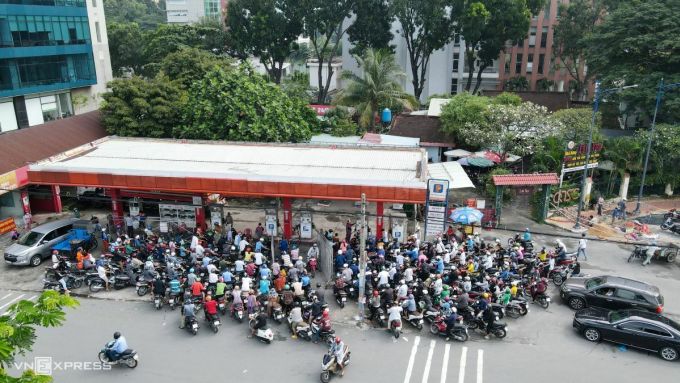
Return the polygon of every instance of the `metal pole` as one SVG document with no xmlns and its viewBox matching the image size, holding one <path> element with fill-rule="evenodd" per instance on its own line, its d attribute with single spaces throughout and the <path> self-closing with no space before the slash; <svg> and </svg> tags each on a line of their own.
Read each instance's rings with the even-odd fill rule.
<svg viewBox="0 0 680 383">
<path fill-rule="evenodd" d="M 644 189 L 644 185 L 648 166 L 648 164 L 655 127 L 657 115 L 663 95 L 664 91 L 664 79 L 662 78 L 659 84 L 659 88 L 657 92 L 656 103 L 652 122 L 649 134 L 646 151 L 645 159 L 639 192 L 638 194 L 636 207 L 633 213 L 639 213 L 641 204 L 641 200 Z"/>
<path fill-rule="evenodd" d="M 359 265 L 360 269 L 359 274 L 359 295 L 358 300 L 359 314 L 358 312 L 360 322 L 364 320 L 365 300 L 365 274 L 367 262 L 366 245 L 366 241 L 367 233 L 366 229 L 367 225 L 366 218 L 366 209 L 367 205 L 365 192 L 361 194 L 361 221 L 360 244 L 360 260 Z"/>
<path fill-rule="evenodd" d="M 595 86 L 595 95 L 594 100 L 593 111 L 590 128 L 585 161 L 582 180 L 581 185 L 581 191 L 580 193 L 575 225 L 574 228 L 579 230 L 580 224 L 579 220 L 581 212 L 583 208 L 585 193 L 586 182 L 591 151 L 593 135 L 594 125 L 595 127 L 596 114 L 598 110 L 599 105 L 599 101 L 601 93 L 600 85 L 600 81 L 596 81 Z"/>
</svg>

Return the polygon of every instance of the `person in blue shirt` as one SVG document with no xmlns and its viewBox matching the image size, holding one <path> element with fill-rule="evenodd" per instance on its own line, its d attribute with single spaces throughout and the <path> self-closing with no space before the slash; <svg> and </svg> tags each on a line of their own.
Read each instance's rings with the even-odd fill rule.
<svg viewBox="0 0 680 383">
<path fill-rule="evenodd" d="M 310 282 L 311 282 L 310 278 L 305 271 L 301 277 L 300 280 L 302 284 L 303 289 L 305 289 L 305 290 L 310 286 Z"/>
<path fill-rule="evenodd" d="M 357 263 L 355 262 L 354 262 L 350 265 L 350 269 L 352 270 L 353 275 L 359 275 L 359 271 L 360 271 Z"/>
<path fill-rule="evenodd" d="M 338 250 L 337 257 L 336 255 L 335 261 L 336 269 L 338 270 L 342 269 L 343 265 L 346 263 L 346 259 L 344 254 L 343 254 L 342 250 Z"/>
<path fill-rule="evenodd" d="M 475 245 L 474 240 L 472 236 L 468 236 L 466 243 L 467 245 L 467 250 L 468 252 L 473 250 Z"/>
<path fill-rule="evenodd" d="M 436 264 L 437 274 L 443 274 L 444 268 L 444 262 L 440 255 L 435 258 L 437 259 Z"/>
<path fill-rule="evenodd" d="M 169 283 L 170 293 L 172 295 L 180 295 L 181 291 L 181 288 L 179 280 L 177 278 L 173 278 Z"/>
<path fill-rule="evenodd" d="M 409 250 L 405 251 L 405 254 L 410 258 L 411 262 L 415 262 L 417 260 L 418 256 L 418 251 L 414 249 Z"/>
<path fill-rule="evenodd" d="M 203 257 L 202 264 L 204 268 L 208 266 L 211 263 L 212 259 L 207 255 L 206 255 Z"/>
<path fill-rule="evenodd" d="M 112 346 L 106 349 L 105 353 L 107 357 L 110 361 L 114 361 L 118 359 L 123 352 L 128 349 L 125 337 L 121 336 L 120 332 L 115 332 L 113 336 L 114 342 Z"/>
<path fill-rule="evenodd" d="M 280 241 L 279 246 L 279 250 L 282 252 L 288 252 L 289 248 L 289 246 L 288 241 L 284 238 Z"/>
<path fill-rule="evenodd" d="M 225 269 L 225 270 L 222 274 L 223 281 L 228 285 L 232 283 L 232 281 L 233 275 L 229 269 Z"/>
<path fill-rule="evenodd" d="M 266 264 L 262 264 L 259 270 L 260 276 L 262 279 L 269 278 L 271 273 L 271 271 L 267 266 Z"/>
<path fill-rule="evenodd" d="M 262 252 L 262 250 L 264 247 L 264 238 L 261 238 L 260 240 L 256 242 L 255 247 L 255 252 Z"/>
<path fill-rule="evenodd" d="M 409 313 L 414 313 L 416 310 L 416 302 L 413 294 L 409 294 L 407 298 L 406 305 L 407 309 Z"/>
<path fill-rule="evenodd" d="M 269 278 L 264 278 L 260 280 L 259 285 L 259 291 L 260 295 L 265 295 L 265 296 L 269 294 L 270 286 L 270 281 L 267 279 Z"/>
<path fill-rule="evenodd" d="M 524 242 L 530 242 L 531 240 L 531 234 L 529 228 L 526 228 L 524 234 L 523 233 L 523 238 Z"/>
</svg>

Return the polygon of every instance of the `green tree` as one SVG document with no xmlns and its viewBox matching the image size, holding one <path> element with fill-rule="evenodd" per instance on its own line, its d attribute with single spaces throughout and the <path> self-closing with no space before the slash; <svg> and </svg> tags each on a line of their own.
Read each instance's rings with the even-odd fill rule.
<svg viewBox="0 0 680 383">
<path fill-rule="evenodd" d="M 70 296 L 62 295 L 55 291 L 45 291 L 35 302 L 28 300 L 22 300 L 11 305 L 6 313 L 0 316 L 0 381 L 10 383 L 46 383 L 52 381 L 51 377 L 43 375 L 37 375 L 32 371 L 26 371 L 18 378 L 10 376 L 5 369 L 18 355 L 22 356 L 31 351 L 37 338 L 36 331 L 37 327 L 59 327 L 64 323 L 65 315 L 64 308 L 72 308 L 77 306 L 78 302 Z"/>
<path fill-rule="evenodd" d="M 326 104 L 328 100 L 328 94 L 332 77 L 335 71 L 333 67 L 334 59 L 341 53 L 341 46 L 340 42 L 347 30 L 343 25 L 344 20 L 350 15 L 355 6 L 357 0 L 337 0 L 333 1 L 321 0 L 300 0 L 299 7 L 304 10 L 304 32 L 310 39 L 312 50 L 312 55 L 318 63 L 318 69 L 316 74 L 319 87 L 317 95 L 317 103 Z M 325 70 L 326 78 L 322 78 Z"/>
<path fill-rule="evenodd" d="M 617 95 L 625 102 L 629 110 L 641 110 L 651 115 L 653 109 L 658 82 L 663 77 L 667 83 L 680 82 L 680 44 L 678 43 L 680 34 L 680 0 L 633 0 L 623 2 L 600 23 L 594 29 L 591 35 L 585 41 L 588 47 L 586 57 L 588 64 L 588 71 L 594 71 L 602 81 L 605 88 L 614 86 L 638 84 L 638 88 L 628 90 Z M 660 122 L 671 122 L 680 120 L 680 97 L 667 97 L 664 101 L 664 107 L 656 120 Z"/>
<path fill-rule="evenodd" d="M 338 137 L 352 136 L 357 135 L 363 135 L 364 131 L 358 127 L 358 125 L 352 120 L 350 112 L 346 107 L 339 106 L 328 111 L 324 117 L 320 124 L 322 132 Z"/>
<path fill-rule="evenodd" d="M 540 92 L 547 92 L 552 91 L 556 85 L 554 81 L 544 78 L 542 78 L 536 81 L 536 90 Z"/>
<path fill-rule="evenodd" d="M 288 76 L 284 78 L 280 86 L 284 93 L 285 93 L 290 97 L 296 98 L 302 100 L 306 102 L 310 102 L 311 100 L 312 89 L 309 85 L 309 74 L 302 72 L 294 72 L 293 74 Z"/>
<path fill-rule="evenodd" d="M 654 185 L 667 185 L 672 190 L 680 184 L 680 174 L 677 168 L 680 161 L 680 129 L 680 124 L 658 124 L 655 129 L 652 139 L 652 149 L 650 153 L 650 164 L 647 176 L 646 183 Z M 645 151 L 646 145 L 651 132 L 647 130 L 641 130 L 636 132 Z"/>
<path fill-rule="evenodd" d="M 176 137 L 192 139 L 267 142 L 307 142 L 318 125 L 315 112 L 302 100 L 289 97 L 277 86 L 268 82 L 261 76 L 254 73 L 248 67 L 242 67 L 236 70 L 227 71 L 219 68 L 207 73 L 202 81 L 194 83 L 189 94 L 189 101 L 184 109 L 185 123 L 177 127 L 174 133 Z"/>
<path fill-rule="evenodd" d="M 520 76 L 516 76 L 505 81 L 504 86 L 504 90 L 513 91 L 527 91 L 529 88 L 529 83 L 526 77 Z"/>
<path fill-rule="evenodd" d="M 185 89 L 189 89 L 194 82 L 202 80 L 205 73 L 217 67 L 228 69 L 231 67 L 233 61 L 228 58 L 195 48 L 182 47 L 177 51 L 171 53 L 162 60 L 159 69 L 172 80 L 177 82 Z"/>
<path fill-rule="evenodd" d="M 467 64 L 469 73 L 477 73 L 473 94 L 478 92 L 482 81 L 482 74 L 485 69 L 492 65 L 499 55 L 506 47 L 507 41 L 515 41 L 525 38 L 530 25 L 532 14 L 537 14 L 542 7 L 543 1 L 509 0 L 468 0 L 456 3 L 463 7 L 459 18 L 460 32 L 465 39 Z M 465 90 L 471 92 L 473 75 L 469 75 Z"/>
<path fill-rule="evenodd" d="M 641 170 L 642 166 L 641 160 L 644 146 L 642 142 L 638 137 L 627 136 L 608 139 L 605 145 L 603 153 L 603 157 L 613 162 L 615 169 L 619 175 L 621 180 L 626 176 Z"/>
<path fill-rule="evenodd" d="M 446 45 L 454 37 L 456 16 L 452 10 L 453 0 L 392 0 L 392 10 L 400 24 L 399 33 L 405 40 L 411 72 L 414 95 L 419 101 L 425 84 L 427 70 L 432 53 Z"/>
<path fill-rule="evenodd" d="M 139 74 L 145 62 L 143 56 L 143 32 L 137 23 L 121 23 L 113 22 L 107 24 L 107 31 L 112 69 L 114 76 L 119 76 L 127 70 L 131 70 L 134 74 Z"/>
<path fill-rule="evenodd" d="M 355 107 L 359 116 L 359 123 L 361 127 L 375 131 L 375 120 L 381 108 L 399 105 L 412 108 L 419 104 L 416 99 L 403 91 L 399 80 L 406 77 L 396 62 L 393 54 L 387 51 L 368 49 L 363 57 L 354 56 L 363 72 L 361 77 L 349 71 L 344 72 L 342 77 L 350 82 L 341 92 L 336 99 L 335 103 Z"/>
<path fill-rule="evenodd" d="M 186 100 L 186 92 L 176 83 L 171 81 L 163 74 L 154 79 L 146 80 L 136 76 L 128 79 L 117 79 L 109 83 L 110 91 L 103 95 L 104 101 L 101 107 L 103 125 L 111 135 L 162 138 L 172 137 L 172 129 L 181 123 L 181 111 Z"/>
<path fill-rule="evenodd" d="M 519 106 L 522 102 L 521 98 L 515 94 L 505 92 L 493 98 L 483 96 L 473 95 L 466 92 L 454 95 L 449 102 L 443 106 L 440 118 L 441 124 L 441 129 L 446 133 L 455 137 L 459 136 L 470 126 L 480 126 L 488 123 L 489 119 L 489 108 L 491 104 Z"/>
<path fill-rule="evenodd" d="M 352 11 L 355 18 L 347 31 L 349 42 L 353 44 L 353 48 L 349 52 L 356 55 L 362 56 L 367 48 L 378 49 L 394 51 L 394 47 L 390 45 L 393 35 L 391 31 L 391 23 L 393 18 L 390 8 L 389 0 L 357 0 Z"/>
<path fill-rule="evenodd" d="M 106 17 L 107 26 L 111 23 L 137 23 L 145 30 L 149 30 L 157 28 L 157 26 L 166 22 L 165 1 L 143 0 L 103 0 Z"/>
<path fill-rule="evenodd" d="M 258 57 L 272 80 L 277 84 L 281 82 L 284 61 L 297 49 L 296 40 L 303 30 L 302 17 L 303 13 L 296 0 L 233 0 L 228 3 L 228 9 L 226 21 L 231 48 L 238 52 L 240 57 L 246 57 L 252 55 Z"/>
</svg>

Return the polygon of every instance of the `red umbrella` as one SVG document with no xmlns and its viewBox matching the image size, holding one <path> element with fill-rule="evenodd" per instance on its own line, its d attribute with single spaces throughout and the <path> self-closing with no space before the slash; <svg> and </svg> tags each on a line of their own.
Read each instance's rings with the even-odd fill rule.
<svg viewBox="0 0 680 383">
<path fill-rule="evenodd" d="M 484 151 L 480 151 L 475 153 L 475 156 L 485 158 L 494 162 L 494 163 L 498 163 L 502 162 L 502 161 L 499 154 L 492 151 L 486 150 Z"/>
</svg>

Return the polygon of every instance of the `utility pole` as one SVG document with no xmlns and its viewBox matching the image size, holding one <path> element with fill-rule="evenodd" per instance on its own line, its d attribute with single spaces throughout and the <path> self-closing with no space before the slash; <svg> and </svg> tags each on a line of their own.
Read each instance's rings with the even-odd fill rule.
<svg viewBox="0 0 680 383">
<path fill-rule="evenodd" d="M 360 240 L 359 283 L 359 287 L 358 306 L 359 310 L 358 319 L 361 324 L 364 320 L 365 300 L 366 302 L 365 291 L 365 282 L 366 274 L 365 276 L 367 262 L 366 245 L 367 230 L 366 213 L 367 202 L 365 193 L 361 193 L 361 225 Z"/>
</svg>

